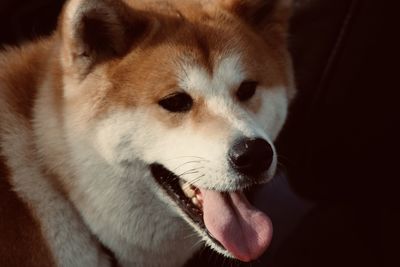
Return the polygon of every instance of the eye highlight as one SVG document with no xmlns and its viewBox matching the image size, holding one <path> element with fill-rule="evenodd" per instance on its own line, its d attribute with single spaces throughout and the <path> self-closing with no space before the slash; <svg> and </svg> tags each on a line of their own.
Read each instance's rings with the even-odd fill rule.
<svg viewBox="0 0 400 267">
<path fill-rule="evenodd" d="M 252 98 L 254 95 L 256 91 L 258 84 L 258 82 L 257 81 L 245 80 L 247 81 L 243 81 L 239 87 L 236 93 L 236 97 L 237 97 L 239 101 L 244 102 Z"/>
<path fill-rule="evenodd" d="M 193 100 L 189 94 L 182 92 L 176 92 L 165 97 L 158 102 L 159 105 L 166 110 L 171 112 L 178 113 L 182 113 L 187 112 L 192 108 L 193 104 Z"/>
</svg>

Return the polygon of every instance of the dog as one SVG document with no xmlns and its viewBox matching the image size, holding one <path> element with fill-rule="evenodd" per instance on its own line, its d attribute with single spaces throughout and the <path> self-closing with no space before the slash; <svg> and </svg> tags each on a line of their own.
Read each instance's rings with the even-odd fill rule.
<svg viewBox="0 0 400 267">
<path fill-rule="evenodd" d="M 268 247 L 273 233 L 269 217 L 251 205 L 246 196 L 246 190 L 267 182 L 275 175 L 277 157 L 273 142 L 284 124 L 289 104 L 295 93 L 291 60 L 287 48 L 287 32 L 292 3 L 288 0 L 141 0 L 70 0 L 65 4 L 55 31 L 51 36 L 17 47 L 6 47 L 0 56 L 0 266 L 164 266 L 182 266 L 204 245 L 226 256 L 247 262 L 258 258 Z"/>
</svg>

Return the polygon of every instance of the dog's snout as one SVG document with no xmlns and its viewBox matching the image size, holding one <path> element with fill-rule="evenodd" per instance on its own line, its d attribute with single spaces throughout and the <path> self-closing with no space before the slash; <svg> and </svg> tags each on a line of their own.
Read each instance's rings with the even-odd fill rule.
<svg viewBox="0 0 400 267">
<path fill-rule="evenodd" d="M 272 163 L 273 159 L 274 152 L 272 147 L 266 140 L 259 138 L 251 139 L 247 138 L 245 139 L 241 139 L 234 144 L 231 148 L 229 152 L 229 157 L 232 167 L 238 172 L 245 175 L 252 176 L 260 174 L 268 169 Z"/>
</svg>

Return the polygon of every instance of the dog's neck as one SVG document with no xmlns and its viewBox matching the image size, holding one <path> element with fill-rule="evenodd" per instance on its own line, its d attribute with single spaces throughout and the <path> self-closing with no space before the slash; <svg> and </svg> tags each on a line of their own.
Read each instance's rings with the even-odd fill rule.
<svg viewBox="0 0 400 267">
<path fill-rule="evenodd" d="M 98 155 L 95 150 L 86 144 L 84 138 L 68 131 L 62 107 L 62 98 L 59 77 L 51 76 L 41 87 L 35 109 L 35 134 L 44 167 L 56 176 L 56 185 L 72 203 L 94 236 L 114 254 L 121 266 L 182 266 L 198 248 L 199 239 L 188 224 L 167 203 L 162 200 L 162 196 L 146 165 L 138 161 L 133 162 L 123 170 L 114 168 Z"/>
</svg>

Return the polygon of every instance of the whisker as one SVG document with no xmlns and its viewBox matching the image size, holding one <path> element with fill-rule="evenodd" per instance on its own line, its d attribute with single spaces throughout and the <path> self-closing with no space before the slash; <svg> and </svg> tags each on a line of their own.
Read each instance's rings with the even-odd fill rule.
<svg viewBox="0 0 400 267">
<path fill-rule="evenodd" d="M 193 179 L 188 181 L 189 184 L 193 184 L 197 182 L 206 175 L 204 174 L 201 175 Z"/>
<path fill-rule="evenodd" d="M 193 172 L 188 172 L 181 175 L 180 177 L 185 181 L 186 181 L 185 176 L 188 175 L 198 174 L 200 172 L 198 171 L 191 171 Z"/>
<path fill-rule="evenodd" d="M 192 232 L 191 234 L 185 235 L 184 239 L 188 239 L 194 237 L 199 237 L 199 234 L 196 232 Z"/>
<path fill-rule="evenodd" d="M 201 238 L 200 240 L 196 242 L 196 243 L 191 246 L 191 250 L 192 249 L 196 247 L 202 243 L 204 242 Z"/>
<path fill-rule="evenodd" d="M 194 184 L 200 180 L 201 178 L 205 176 L 205 174 L 203 174 L 191 180 L 185 184 L 184 185 L 182 188 L 185 190 L 189 188 L 190 188 L 190 186 Z"/>
<path fill-rule="evenodd" d="M 207 159 L 202 157 L 194 156 L 180 156 L 178 157 L 173 158 L 165 159 L 165 161 L 177 160 L 175 159 L 189 158 L 198 159 L 204 161 L 211 161 Z"/>
<path fill-rule="evenodd" d="M 201 163 L 201 161 L 187 161 L 189 162 L 185 162 L 181 164 L 172 170 L 175 171 L 180 168 L 188 164 L 193 163 Z"/>
<path fill-rule="evenodd" d="M 189 188 L 190 188 L 190 186 L 196 183 L 202 178 L 206 175 L 204 174 L 202 175 L 201 175 L 197 177 L 189 182 L 188 182 L 182 186 L 182 189 L 185 190 Z"/>
<path fill-rule="evenodd" d="M 197 171 L 198 173 L 198 170 L 204 168 L 202 167 L 197 167 L 199 168 L 194 168 L 187 170 L 184 172 L 180 174 L 177 174 L 177 176 L 180 176 L 178 177 L 185 175 L 186 175 L 192 172 L 196 172 Z"/>
</svg>

